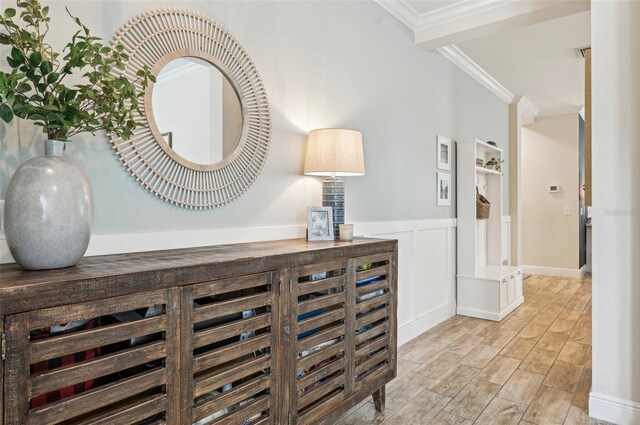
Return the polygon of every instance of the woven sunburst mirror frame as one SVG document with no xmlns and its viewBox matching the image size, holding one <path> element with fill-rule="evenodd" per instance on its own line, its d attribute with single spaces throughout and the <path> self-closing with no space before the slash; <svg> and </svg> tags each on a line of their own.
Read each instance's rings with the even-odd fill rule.
<svg viewBox="0 0 640 425">
<path fill-rule="evenodd" d="M 237 147 L 227 158 L 213 164 L 199 164 L 191 162 L 174 152 L 165 141 L 157 127 L 153 113 L 152 102 L 153 83 L 146 88 L 144 103 L 144 116 L 138 117 L 145 125 L 138 128 L 129 141 L 110 135 L 112 147 L 127 170 L 148 190 L 165 201 L 182 207 L 194 209 L 207 209 L 219 207 L 232 201 L 244 193 L 260 174 L 268 154 L 271 136 L 271 116 L 266 92 L 256 67 L 243 46 L 225 29 L 208 17 L 184 9 L 161 9 L 144 13 L 132 19 L 116 34 L 112 45 L 122 44 L 129 59 L 122 73 L 133 81 L 137 80 L 136 73 L 146 65 L 157 75 L 163 67 L 172 60 L 183 57 L 195 57 L 211 63 L 226 76 L 238 95 L 243 117 L 242 131 Z"/>
</svg>

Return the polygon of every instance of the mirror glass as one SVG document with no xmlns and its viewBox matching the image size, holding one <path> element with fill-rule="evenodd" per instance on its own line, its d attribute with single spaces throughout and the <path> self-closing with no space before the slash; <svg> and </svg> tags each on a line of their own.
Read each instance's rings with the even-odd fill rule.
<svg viewBox="0 0 640 425">
<path fill-rule="evenodd" d="M 243 121 L 240 101 L 236 92 L 225 75 L 213 65 L 198 58 L 184 57 L 173 60 L 163 67 L 158 75 L 152 94 L 153 114 L 158 128 L 164 139 L 177 154 L 194 163 L 208 165 L 222 160 L 230 155 L 235 149 L 240 139 Z"/>
</svg>

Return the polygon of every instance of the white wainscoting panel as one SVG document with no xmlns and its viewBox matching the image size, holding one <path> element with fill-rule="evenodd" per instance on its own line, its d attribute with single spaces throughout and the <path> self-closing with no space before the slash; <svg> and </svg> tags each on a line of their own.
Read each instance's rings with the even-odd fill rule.
<svg viewBox="0 0 640 425">
<path fill-rule="evenodd" d="M 456 300 L 456 259 L 455 219 L 392 222 L 355 223 L 355 233 L 373 237 L 399 239 L 398 312 L 398 344 L 402 345 L 455 314 Z"/>
<path fill-rule="evenodd" d="M 510 216 L 502 216 L 502 260 L 504 265 L 511 265 L 511 223 Z"/>
</svg>

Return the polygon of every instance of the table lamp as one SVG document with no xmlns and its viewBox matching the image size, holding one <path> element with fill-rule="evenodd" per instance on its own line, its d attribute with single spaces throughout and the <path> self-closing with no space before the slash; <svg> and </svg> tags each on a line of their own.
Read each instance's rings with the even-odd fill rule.
<svg viewBox="0 0 640 425">
<path fill-rule="evenodd" d="M 361 132 L 345 129 L 316 129 L 309 133 L 304 171 L 304 175 L 321 176 L 328 176 L 323 182 L 322 205 L 333 207 L 334 238 L 339 239 L 339 225 L 344 223 L 344 211 L 345 206 L 344 195 L 344 183 L 340 176 L 359 176 L 365 173 L 362 136 Z"/>
</svg>

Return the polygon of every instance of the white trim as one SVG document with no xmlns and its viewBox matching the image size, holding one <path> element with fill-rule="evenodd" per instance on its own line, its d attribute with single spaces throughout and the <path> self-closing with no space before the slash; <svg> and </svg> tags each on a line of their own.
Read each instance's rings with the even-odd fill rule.
<svg viewBox="0 0 640 425">
<path fill-rule="evenodd" d="M 471 18 L 479 14 L 498 8 L 506 6 L 510 4 L 518 4 L 520 0 L 463 0 L 458 2 L 436 9 L 426 13 L 420 14 L 416 31 L 423 30 L 439 26 L 456 21 Z"/>
<path fill-rule="evenodd" d="M 516 102 L 519 106 L 518 111 L 520 113 L 524 123 L 527 124 L 531 124 L 535 122 L 535 118 L 539 115 L 540 111 L 526 96 L 520 96 Z"/>
<path fill-rule="evenodd" d="M 456 227 L 458 222 L 454 219 L 435 219 L 417 220 L 397 221 L 365 222 L 355 223 L 354 228 L 355 235 L 366 235 L 383 236 L 386 234 L 408 232 L 444 228 Z"/>
<path fill-rule="evenodd" d="M 146 233 L 132 233 L 97 235 L 92 235 L 85 257 L 91 256 L 150 251 L 196 247 L 236 243 L 298 238 L 304 238 L 306 233 L 306 225 L 295 225 L 291 226 L 283 226 L 236 228 Z M 11 255 L 5 238 L 0 238 L 0 263 L 10 263 L 15 261 Z"/>
<path fill-rule="evenodd" d="M 573 114 L 579 114 L 584 108 L 584 106 L 576 106 L 573 105 L 554 109 L 546 110 L 541 111 L 538 115 L 540 117 L 545 117 L 562 115 Z"/>
<path fill-rule="evenodd" d="M 520 0 L 462 0 L 452 4 L 423 13 L 420 13 L 406 1 L 402 0 L 376 0 L 377 3 L 398 19 L 410 29 L 415 32 L 426 30 L 463 19 L 472 18 L 476 15 L 498 8 L 505 7 L 512 9 L 519 6 Z"/>
<path fill-rule="evenodd" d="M 620 425 L 629 425 L 640 424 L 640 402 L 620 398 L 606 395 L 594 392 L 591 392 L 589 396 L 589 416 L 595 418 L 603 420 Z"/>
<path fill-rule="evenodd" d="M 413 32 L 414 42 L 429 50 L 454 43 L 458 43 L 502 32 L 584 11 L 590 9 L 590 2 L 586 0 L 567 2 L 534 2 L 515 0 L 462 0 L 449 5 L 426 12 L 420 14 L 407 0 L 375 0 L 378 4 L 405 25 Z"/>
<path fill-rule="evenodd" d="M 580 278 L 584 276 L 585 272 L 585 266 L 583 266 L 579 269 L 574 269 L 556 268 L 533 266 L 523 265 L 524 273 L 538 275 L 556 276 L 561 277 L 576 278 Z"/>
<path fill-rule="evenodd" d="M 457 307 L 457 314 L 467 316 L 485 319 L 495 321 L 500 321 L 518 307 L 524 303 L 524 297 L 521 297 L 516 300 L 506 309 L 500 313 L 496 313 L 480 310 L 462 307 Z"/>
<path fill-rule="evenodd" d="M 456 65 L 469 75 L 488 89 L 506 103 L 511 104 L 514 99 L 514 95 L 463 52 L 455 45 L 438 48 L 437 51 Z"/>
<path fill-rule="evenodd" d="M 410 29 L 414 32 L 419 23 L 420 16 L 416 10 L 409 4 L 403 1 L 393 0 L 376 0 L 377 3 Z"/>
<path fill-rule="evenodd" d="M 403 324 L 398 327 L 398 346 L 402 345 L 420 335 L 440 323 L 456 314 L 456 302 L 450 302 L 425 314 L 413 321 Z"/>
<path fill-rule="evenodd" d="M 229 228 L 202 230 L 145 233 L 98 234 L 92 236 L 85 256 L 91 256 L 150 251 L 226 244 L 298 238 L 304 238 L 306 233 L 306 224 L 300 225 L 252 227 L 244 228 Z M 393 233 L 452 227 L 456 227 L 456 219 L 435 219 L 433 220 L 367 222 L 356 223 L 354 229 L 357 235 L 381 235 Z M 0 264 L 15 262 L 9 251 L 6 240 L 2 235 L 0 239 Z"/>
</svg>

